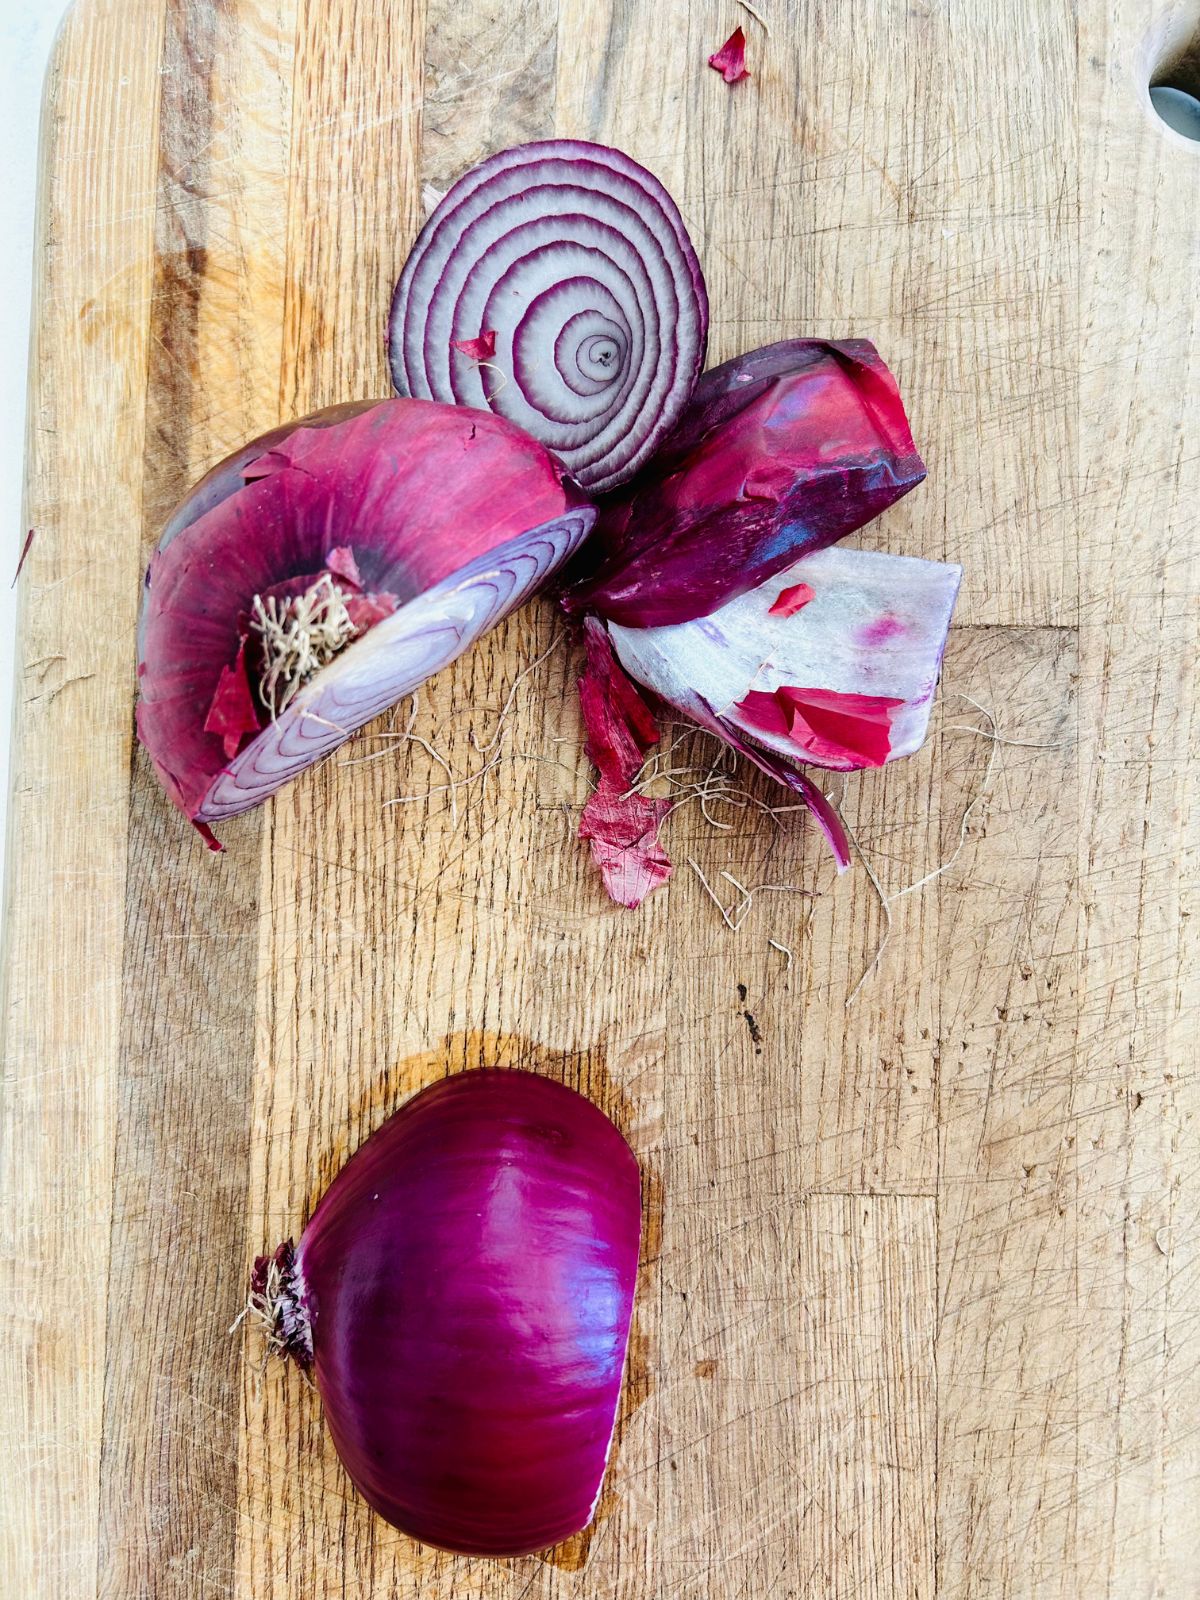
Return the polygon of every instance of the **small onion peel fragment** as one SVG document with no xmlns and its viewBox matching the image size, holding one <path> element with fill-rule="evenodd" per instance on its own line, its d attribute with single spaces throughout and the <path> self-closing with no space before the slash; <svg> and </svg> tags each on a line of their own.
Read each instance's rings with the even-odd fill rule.
<svg viewBox="0 0 1200 1600">
<path fill-rule="evenodd" d="M 783 589 L 769 608 L 769 615 L 791 616 L 795 614 L 814 598 L 813 589 L 806 583 L 802 582 Z"/>
<path fill-rule="evenodd" d="M 495 354 L 496 334 L 494 330 L 487 330 L 476 337 L 452 341 L 452 348 L 472 360 L 480 362 L 493 360 Z"/>
<path fill-rule="evenodd" d="M 743 30 L 739 25 L 722 46 L 708 58 L 708 65 L 722 74 L 726 83 L 731 84 L 750 75 L 745 65 L 745 48 L 746 42 Z"/>
</svg>

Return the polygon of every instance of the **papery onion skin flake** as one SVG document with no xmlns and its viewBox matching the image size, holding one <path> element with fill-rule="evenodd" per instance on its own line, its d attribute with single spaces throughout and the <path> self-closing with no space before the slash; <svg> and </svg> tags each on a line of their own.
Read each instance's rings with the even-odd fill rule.
<svg viewBox="0 0 1200 1600">
<path fill-rule="evenodd" d="M 611 899 L 632 909 L 670 876 L 671 866 L 658 833 L 672 806 L 668 798 L 649 798 L 633 788 L 649 748 L 660 739 L 656 715 L 616 659 L 602 622 L 592 617 L 585 619 L 586 668 L 579 681 L 580 703 L 587 735 L 586 752 L 599 774 L 599 783 L 582 810 L 578 836 L 588 841 Z"/>
<path fill-rule="evenodd" d="M 505 149 L 471 169 L 446 192 L 419 235 L 395 289 L 388 334 L 389 359 L 397 393 L 493 410 L 513 420 L 547 445 L 585 489 L 598 494 L 628 480 L 652 455 L 690 398 L 704 360 L 709 309 L 702 271 L 677 207 L 661 183 L 630 157 L 609 147 L 578 140 L 548 140 Z M 473 346 L 483 335 L 494 342 L 485 361 Z"/>
<path fill-rule="evenodd" d="M 641 1218 L 638 1164 L 621 1134 L 597 1106 L 561 1084 L 525 1071 L 458 1073 L 422 1091 L 373 1134 L 333 1181 L 294 1250 L 289 1244 L 255 1264 L 259 1308 L 274 1276 L 267 1312 L 274 1344 L 312 1374 L 339 1457 L 360 1493 L 382 1517 L 416 1539 L 444 1549 L 482 1556 L 512 1556 L 540 1550 L 582 1529 L 594 1514 L 613 1438 L 637 1277 Z"/>
<path fill-rule="evenodd" d="M 745 64 L 745 50 L 746 42 L 743 29 L 739 26 L 718 50 L 709 56 L 708 61 L 709 66 L 722 74 L 726 83 L 732 84 L 751 75 Z"/>
</svg>

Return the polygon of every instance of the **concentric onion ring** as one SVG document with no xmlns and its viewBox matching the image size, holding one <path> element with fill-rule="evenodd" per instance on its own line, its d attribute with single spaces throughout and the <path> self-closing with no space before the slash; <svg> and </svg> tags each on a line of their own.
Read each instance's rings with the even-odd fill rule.
<svg viewBox="0 0 1200 1600">
<path fill-rule="evenodd" d="M 399 394 L 490 409 L 518 424 L 553 451 L 580 485 L 597 494 L 623 484 L 647 460 L 687 404 L 704 360 L 708 312 L 703 276 L 677 207 L 660 183 L 636 162 L 610 147 L 559 139 L 522 145 L 493 156 L 466 174 L 447 193 L 422 230 L 396 287 L 389 327 L 389 353 L 394 384 Z M 495 359 L 481 363 L 454 346 L 495 332 Z"/>
</svg>

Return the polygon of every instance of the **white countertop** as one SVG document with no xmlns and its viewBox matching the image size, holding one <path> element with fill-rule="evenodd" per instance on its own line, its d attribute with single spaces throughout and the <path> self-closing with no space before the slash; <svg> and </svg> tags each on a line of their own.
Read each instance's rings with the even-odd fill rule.
<svg viewBox="0 0 1200 1600">
<path fill-rule="evenodd" d="M 0 722 L 0 872 L 4 864 L 9 796 L 16 592 L 11 583 L 27 531 L 23 518 L 25 420 L 32 281 L 38 145 L 42 89 L 51 47 L 66 6 L 63 0 L 0 0 L 0 101 L 6 108 L 6 150 L 0 170 L 0 387 L 4 427 L 0 442 L 0 509 L 3 531 L 0 541 L 0 704 L 4 709 Z"/>
</svg>

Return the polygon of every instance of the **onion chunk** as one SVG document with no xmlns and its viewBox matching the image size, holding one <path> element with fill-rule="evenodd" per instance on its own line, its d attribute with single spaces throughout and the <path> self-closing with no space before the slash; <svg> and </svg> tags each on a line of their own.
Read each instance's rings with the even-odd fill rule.
<svg viewBox="0 0 1200 1600">
<path fill-rule="evenodd" d="M 524 1071 L 470 1071 L 446 1078 L 421 1092 L 373 1134 L 334 1180 L 294 1249 L 289 1242 L 256 1263 L 249 1306 L 266 1325 L 270 1347 L 312 1373 L 339 1456 L 359 1492 L 379 1514 L 411 1536 L 444 1549 L 490 1557 L 530 1553 L 578 1532 L 593 1516 L 611 1447 L 630 1328 L 639 1252 L 640 1182 L 636 1160 L 620 1133 L 596 1106 L 561 1084 Z"/>
</svg>

